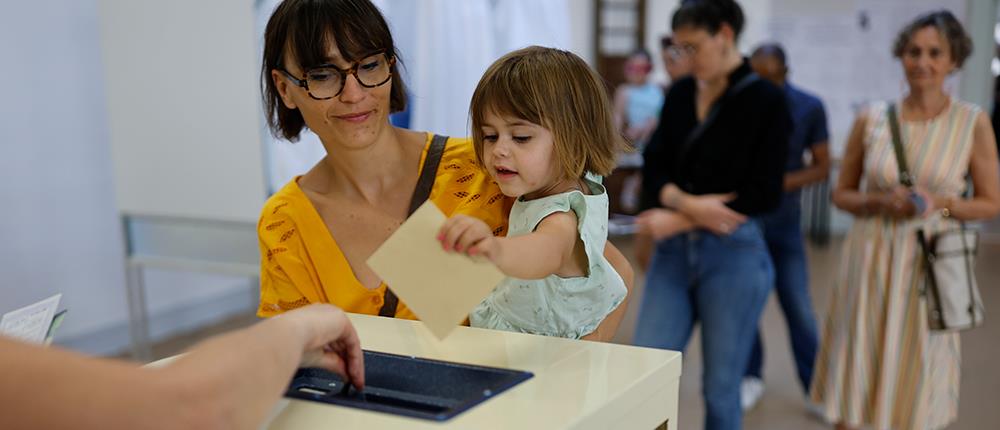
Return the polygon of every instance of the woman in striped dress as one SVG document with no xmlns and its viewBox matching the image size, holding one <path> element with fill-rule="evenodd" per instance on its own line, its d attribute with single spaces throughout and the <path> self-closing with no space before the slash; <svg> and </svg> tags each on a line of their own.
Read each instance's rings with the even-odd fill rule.
<svg viewBox="0 0 1000 430">
<path fill-rule="evenodd" d="M 839 278 L 832 294 L 810 395 L 839 430 L 864 426 L 879 429 L 938 429 L 949 425 L 957 416 L 960 355 L 959 334 L 928 331 L 925 300 L 917 293 L 923 277 L 915 231 L 922 226 L 928 233 L 956 227 L 959 220 L 989 219 L 1000 212 L 1000 181 L 994 137 L 989 119 L 977 106 L 949 98 L 943 89 L 944 78 L 959 68 L 971 52 L 971 40 L 951 12 L 939 11 L 918 18 L 899 34 L 893 52 L 901 61 L 911 91 L 897 105 L 904 151 L 919 194 L 926 200 L 928 208 L 920 213 L 900 182 L 887 116 L 888 103 L 875 104 L 858 116 L 848 141 L 839 182 L 832 198 L 836 206 L 857 216 L 845 243 Z M 961 199 L 969 175 L 976 193 L 970 199 Z"/>
</svg>

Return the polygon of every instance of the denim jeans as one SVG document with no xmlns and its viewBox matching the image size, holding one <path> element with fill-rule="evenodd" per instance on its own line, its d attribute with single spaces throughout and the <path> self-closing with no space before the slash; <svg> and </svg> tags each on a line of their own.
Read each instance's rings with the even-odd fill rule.
<svg viewBox="0 0 1000 430">
<path fill-rule="evenodd" d="M 700 322 L 704 371 L 702 377 L 703 392 L 706 408 L 705 428 L 711 430 L 741 429 L 740 383 L 749 357 L 755 330 L 774 279 L 774 272 L 758 221 L 749 221 L 727 236 L 718 236 L 703 230 L 682 234 L 659 242 L 652 258 L 640 309 L 635 340 L 636 345 L 684 351 L 696 322 Z"/>
<path fill-rule="evenodd" d="M 785 317 L 787 325 L 798 376 L 805 393 L 809 391 L 818 344 L 817 324 L 808 287 L 808 271 L 803 238 L 800 222 L 801 210 L 797 199 L 786 198 L 779 210 L 760 218 L 764 228 L 764 235 L 775 269 L 775 290 Z M 763 363 L 763 348 L 760 334 L 758 329 L 750 361 L 745 375 L 761 378 Z"/>
</svg>

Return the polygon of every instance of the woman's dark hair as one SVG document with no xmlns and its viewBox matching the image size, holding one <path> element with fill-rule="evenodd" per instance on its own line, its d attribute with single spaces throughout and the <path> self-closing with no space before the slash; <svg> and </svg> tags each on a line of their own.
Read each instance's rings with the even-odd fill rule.
<svg viewBox="0 0 1000 430">
<path fill-rule="evenodd" d="M 306 124 L 298 109 L 289 109 L 283 103 L 277 88 L 271 76 L 271 71 L 285 68 L 286 49 L 303 71 L 328 62 L 329 44 L 334 43 L 346 61 L 356 61 L 375 51 L 383 50 L 397 59 L 391 68 L 390 112 L 402 111 L 407 103 L 405 86 L 398 72 L 399 57 L 386 21 L 379 10 L 368 0 L 285 0 L 275 9 L 268 22 L 265 30 L 261 80 L 264 108 L 268 125 L 273 135 L 295 141 Z"/>
<path fill-rule="evenodd" d="M 971 55 L 973 48 L 973 42 L 963 26 L 949 10 L 939 10 L 922 15 L 904 27 L 897 36 L 893 46 L 893 55 L 897 58 L 901 58 L 907 46 L 918 31 L 928 27 L 934 27 L 945 40 L 949 47 L 951 57 L 957 68 L 961 68 L 967 58 Z"/>
<path fill-rule="evenodd" d="M 717 33 L 723 24 L 727 24 L 732 28 L 734 35 L 734 41 L 738 39 L 745 22 L 742 8 L 733 0 L 684 0 L 674 13 L 672 19 L 671 26 L 674 31 L 684 27 L 690 27 L 704 30 L 713 35 Z"/>
</svg>

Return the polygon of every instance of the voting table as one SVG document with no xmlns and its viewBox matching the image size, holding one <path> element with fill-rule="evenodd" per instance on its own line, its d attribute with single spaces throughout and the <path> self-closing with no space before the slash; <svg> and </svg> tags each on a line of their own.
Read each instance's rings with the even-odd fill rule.
<svg viewBox="0 0 1000 430">
<path fill-rule="evenodd" d="M 533 376 L 446 421 L 436 421 L 298 399 L 284 398 L 275 405 L 264 427 L 272 429 L 302 429 L 325 428 L 348 429 L 598 429 L 652 429 L 665 423 L 667 428 L 676 430 L 679 382 L 681 373 L 681 353 L 677 352 L 598 342 L 582 341 L 464 327 L 457 327 L 445 340 L 438 340 L 421 322 L 355 314 L 348 314 L 366 350 L 458 363 L 530 372 Z"/>
</svg>

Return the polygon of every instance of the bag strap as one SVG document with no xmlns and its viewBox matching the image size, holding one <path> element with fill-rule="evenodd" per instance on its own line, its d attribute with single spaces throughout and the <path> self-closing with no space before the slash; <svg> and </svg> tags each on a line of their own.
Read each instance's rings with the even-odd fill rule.
<svg viewBox="0 0 1000 430">
<path fill-rule="evenodd" d="M 891 137 L 895 153 L 899 174 L 900 182 L 908 188 L 913 188 L 914 182 L 909 170 L 903 147 L 895 103 L 890 103 L 887 110 L 887 116 L 890 127 Z"/>
<path fill-rule="evenodd" d="M 437 172 L 448 138 L 448 136 L 434 135 L 424 162 L 421 171 L 419 178 L 411 198 L 407 216 L 411 215 L 428 199 L 436 177 Z M 387 287 L 385 293 L 383 304 L 379 311 L 379 316 L 384 316 L 391 317 L 395 316 L 398 305 L 398 298 L 391 289 Z"/>
<path fill-rule="evenodd" d="M 890 128 L 891 139 L 898 168 L 900 183 L 908 188 L 913 188 L 914 184 L 913 179 L 909 171 L 901 136 L 896 106 L 895 103 L 889 103 L 887 110 L 887 118 Z M 934 299 L 940 303 L 934 270 L 934 260 L 936 257 L 932 244 L 928 243 L 926 236 L 922 228 L 918 228 L 915 232 L 919 246 L 921 247 L 924 262 L 927 272 L 927 281 L 932 288 L 927 288 L 926 284 L 922 287 L 918 287 L 920 295 L 925 295 L 928 289 L 935 295 Z"/>
<path fill-rule="evenodd" d="M 760 79 L 759 75 L 752 72 L 742 78 L 734 85 L 727 90 L 723 94 L 711 107 L 705 118 L 688 134 L 684 141 L 678 154 L 677 161 L 678 166 L 683 165 L 683 160 L 697 139 L 701 137 L 708 128 L 716 119 L 725 101 L 736 95 L 753 83 Z"/>
</svg>

